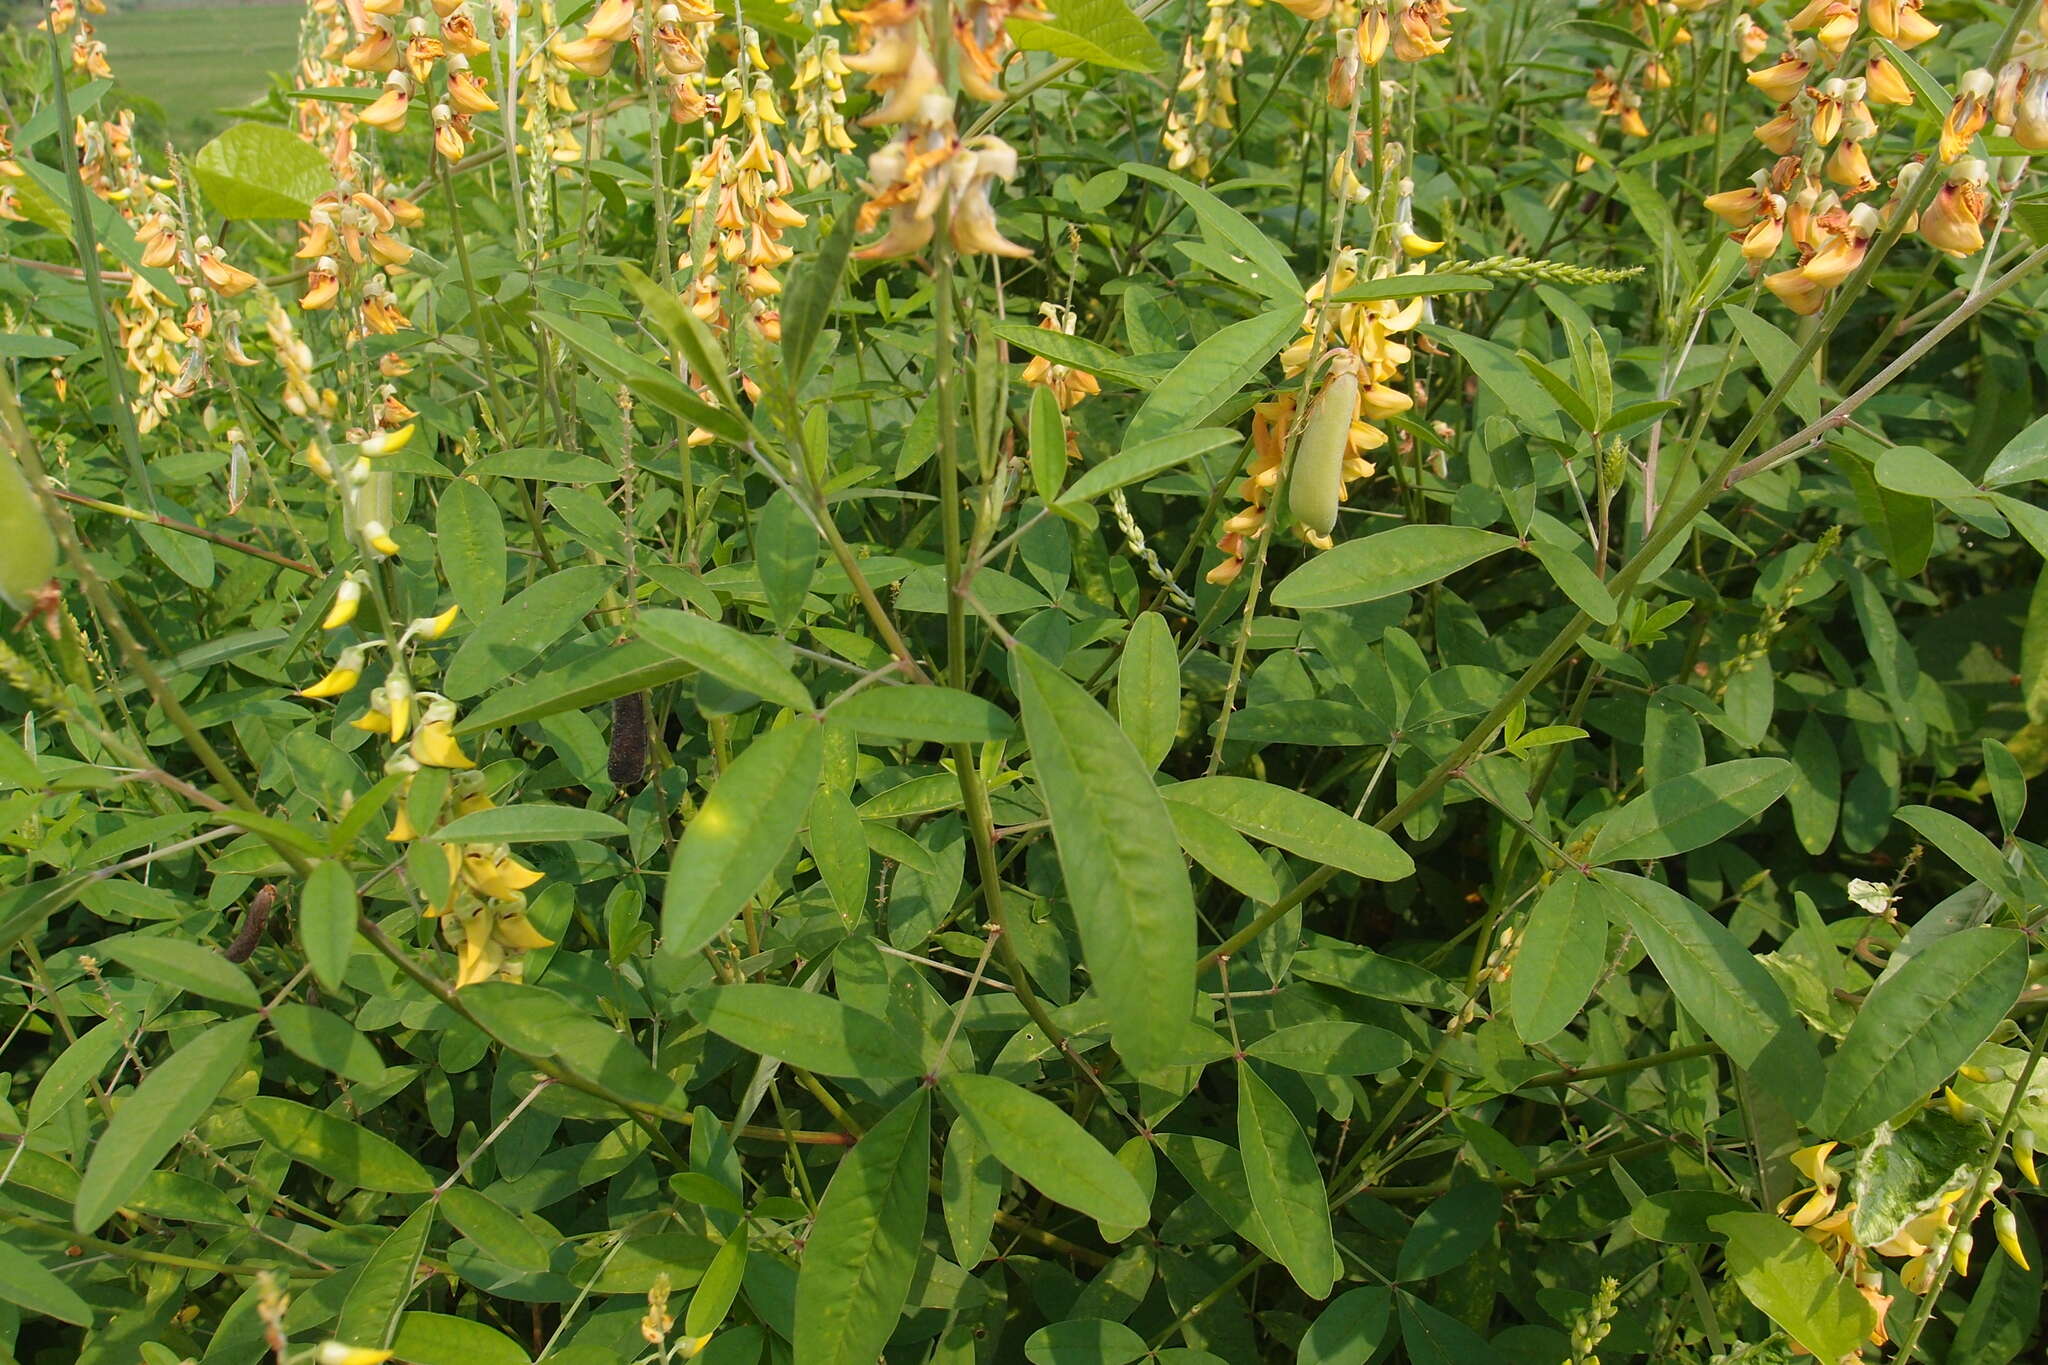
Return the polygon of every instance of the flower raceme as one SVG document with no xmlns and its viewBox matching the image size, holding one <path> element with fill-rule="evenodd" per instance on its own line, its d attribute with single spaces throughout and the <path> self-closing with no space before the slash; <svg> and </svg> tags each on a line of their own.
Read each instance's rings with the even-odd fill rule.
<svg viewBox="0 0 2048 1365">
<path fill-rule="evenodd" d="M 1307 289 L 1303 333 L 1281 353 L 1283 372 L 1291 380 L 1316 369 L 1323 379 L 1295 441 L 1296 395 L 1287 391 L 1253 406 L 1252 459 L 1239 493 L 1246 505 L 1223 523 L 1217 546 L 1226 557 L 1206 574 L 1211 583 L 1228 584 L 1241 573 L 1250 548 L 1268 529 L 1271 497 L 1286 475 L 1288 512 L 1297 536 L 1315 548 L 1329 548 L 1339 504 L 1348 501 L 1351 485 L 1376 471 L 1368 455 L 1388 445 L 1388 436 L 1373 423 L 1406 413 L 1416 400 L 1395 385 L 1413 352 L 1397 338 L 1421 322 L 1426 304 L 1422 295 L 1402 300 L 1331 301 L 1361 279 L 1362 255 L 1355 247 L 1341 250 L 1326 277 Z M 1379 277 L 1391 275 L 1391 266 L 1382 266 Z M 1328 348 L 1317 356 L 1318 340 Z"/>
</svg>

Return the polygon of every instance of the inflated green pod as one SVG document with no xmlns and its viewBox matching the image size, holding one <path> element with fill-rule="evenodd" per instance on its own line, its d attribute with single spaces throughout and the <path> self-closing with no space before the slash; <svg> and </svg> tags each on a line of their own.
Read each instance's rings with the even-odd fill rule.
<svg viewBox="0 0 2048 1365">
<path fill-rule="evenodd" d="M 57 571 L 58 555 L 55 539 L 25 475 L 11 452 L 0 451 L 0 601 L 17 612 L 28 612 L 39 592 Z"/>
<path fill-rule="evenodd" d="M 1327 535 L 1335 525 L 1350 427 L 1356 410 L 1360 384 L 1355 373 L 1339 373 L 1329 380 L 1309 410 L 1295 453 L 1287 494 L 1290 521 L 1319 536 Z"/>
</svg>

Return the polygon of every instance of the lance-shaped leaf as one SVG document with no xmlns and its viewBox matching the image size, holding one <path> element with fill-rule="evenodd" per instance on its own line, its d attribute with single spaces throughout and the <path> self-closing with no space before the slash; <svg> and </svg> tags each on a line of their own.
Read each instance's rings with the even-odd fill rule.
<svg viewBox="0 0 2048 1365">
<path fill-rule="evenodd" d="M 869 1130 L 839 1164 L 819 1206 L 796 1282 L 793 1347 L 795 1359 L 822 1365 L 873 1365 L 893 1332 L 911 1288 L 926 1219 L 930 1132 L 930 1090 L 921 1087 Z"/>
<path fill-rule="evenodd" d="M 2027 942 L 2018 931 L 1982 926 L 1940 938 L 1887 973 L 1869 993 L 1830 1064 L 1815 1127 L 1826 1136 L 1852 1139 L 1920 1100 L 1945 1081 L 1983 1043 L 2019 997 L 2027 975 Z"/>
<path fill-rule="evenodd" d="M 1054 841 L 1081 933 L 1084 956 L 1119 1050 L 1135 1069 L 1166 1060 L 1175 1051 L 1173 1041 L 1191 1022 L 1195 971 L 1195 907 L 1173 825 L 1147 766 L 1121 728 L 1078 684 L 1036 653 L 1021 645 L 1012 653 L 1024 724 L 1051 821 Z"/>
<path fill-rule="evenodd" d="M 1306 562 L 1274 587 L 1273 604 L 1293 610 L 1340 607 L 1382 599 L 1440 582 L 1453 573 L 1516 545 L 1514 538 L 1477 528 L 1443 525 L 1404 525 L 1345 543 Z"/>
<path fill-rule="evenodd" d="M 1149 1222 L 1149 1201 L 1131 1173 L 1068 1114 L 1043 1097 L 996 1077 L 963 1072 L 946 1075 L 940 1083 L 948 1099 L 972 1127 L 990 1154 L 1049 1198 L 1109 1225 L 1136 1228 Z"/>
<path fill-rule="evenodd" d="M 1754 758 L 1721 763 L 1652 785 L 1605 819 L 1587 856 L 1594 863 L 1649 860 L 1686 852 L 1722 838 L 1764 811 L 1789 789 L 1797 772 L 1790 762 L 1776 758 Z"/>
<path fill-rule="evenodd" d="M 920 1075 L 924 1068 L 917 1049 L 887 1024 L 832 997 L 784 986 L 749 982 L 707 988 L 690 999 L 690 1011 L 713 1032 L 758 1055 L 777 1058 L 804 1069 L 828 1075 L 878 1080 L 898 1079 Z"/>
<path fill-rule="evenodd" d="M 1327 1297 L 1335 1281 L 1338 1265 L 1323 1178 L 1308 1137 L 1293 1113 L 1247 1063 L 1238 1064 L 1237 1136 L 1251 1201 L 1283 1264 L 1303 1292 L 1316 1299 Z"/>
<path fill-rule="evenodd" d="M 800 720 L 756 738 L 722 775 L 678 842 L 665 887 L 661 920 L 665 951 L 678 955 L 694 953 L 726 926 L 772 873 L 796 837 L 818 781 L 825 749 L 824 726 Z"/>
</svg>

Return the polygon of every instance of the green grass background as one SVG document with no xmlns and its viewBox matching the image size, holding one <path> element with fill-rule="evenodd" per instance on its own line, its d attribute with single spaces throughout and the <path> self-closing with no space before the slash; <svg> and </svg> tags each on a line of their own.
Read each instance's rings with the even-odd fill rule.
<svg viewBox="0 0 2048 1365">
<path fill-rule="evenodd" d="M 181 149 L 190 152 L 233 120 L 212 111 L 249 103 L 264 94 L 272 72 L 289 74 L 296 63 L 299 26 L 304 7 L 294 0 L 252 4 L 166 3 L 160 0 L 140 8 L 115 9 L 93 21 L 107 48 L 118 86 L 162 107 L 165 130 Z"/>
</svg>

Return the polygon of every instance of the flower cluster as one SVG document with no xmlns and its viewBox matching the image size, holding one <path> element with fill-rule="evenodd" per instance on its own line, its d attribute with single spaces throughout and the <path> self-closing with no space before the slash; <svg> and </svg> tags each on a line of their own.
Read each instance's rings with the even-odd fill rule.
<svg viewBox="0 0 2048 1365">
<path fill-rule="evenodd" d="M 1099 382 L 1092 373 L 1069 366 L 1055 363 L 1042 356 L 1033 356 L 1022 371 L 1021 380 L 1027 386 L 1048 388 L 1054 395 L 1062 412 L 1070 411 L 1084 399 L 1100 392 Z M 1072 337 L 1078 321 L 1072 309 L 1048 302 L 1040 304 L 1041 328 Z"/>
<path fill-rule="evenodd" d="M 926 47 L 925 0 L 881 0 L 865 9 L 844 15 L 859 31 L 856 53 L 844 59 L 848 68 L 867 76 L 867 89 L 880 99 L 860 120 L 862 126 L 895 128 L 894 136 L 869 155 L 859 224 L 865 232 L 888 218 L 882 237 L 855 253 L 862 259 L 896 259 L 920 251 L 935 235 L 942 206 L 952 246 L 963 255 L 1029 256 L 1029 249 L 1008 240 L 999 229 L 990 195 L 995 183 L 1013 181 L 1019 168 L 1015 150 L 996 136 L 962 138 L 955 124 L 956 97 L 940 87 L 938 64 Z M 1000 98 L 997 80 L 1009 45 L 1003 26 L 1009 17 L 1046 18 L 1044 11 L 1008 0 L 978 0 L 957 9 L 952 36 L 963 91 L 979 100 Z"/>
<path fill-rule="evenodd" d="M 1389 444 L 1387 434 L 1373 424 L 1409 411 L 1415 397 L 1395 385 L 1413 353 L 1398 337 L 1421 322 L 1427 301 L 1420 295 L 1403 300 L 1342 301 L 1339 296 L 1362 278 L 1363 256 L 1356 248 L 1343 249 L 1327 274 L 1308 289 L 1302 334 L 1281 353 L 1283 371 L 1290 380 L 1314 372 L 1321 374 L 1321 387 L 1299 441 L 1289 487 L 1289 509 L 1302 540 L 1327 549 L 1337 503 L 1347 500 L 1351 484 L 1376 472 L 1367 455 Z M 1253 407 L 1253 458 L 1240 492 L 1247 506 L 1224 522 L 1218 547 L 1227 557 L 1206 574 L 1209 582 L 1226 585 L 1241 574 L 1250 545 L 1268 529 L 1270 497 L 1281 484 L 1296 418 L 1296 394 L 1284 391 Z M 1316 427 L 1337 433 L 1326 444 Z M 1301 516 L 1308 507 L 1318 510 L 1313 520 Z M 1391 266 L 1384 266 L 1378 277 L 1391 275 Z"/>
<path fill-rule="evenodd" d="M 751 88 L 743 88 L 744 76 L 735 70 L 724 77 L 721 130 L 695 165 L 684 190 L 690 196 L 680 218 L 693 227 L 691 246 L 678 260 L 678 273 L 688 277 L 687 298 L 693 313 L 712 327 L 727 326 L 721 268 L 732 267 L 753 328 L 767 341 L 780 336 L 780 314 L 775 302 L 783 287 L 778 272 L 794 255 L 781 238 L 789 229 L 804 226 L 808 219 L 787 202 L 796 187 L 789 161 L 776 139 L 786 123 L 774 84 L 765 71 L 755 68 Z M 745 42 L 758 52 L 758 44 L 749 32 Z"/>
<path fill-rule="evenodd" d="M 806 185 L 815 189 L 833 179 L 837 155 L 855 151 L 842 110 L 848 95 L 845 79 L 851 70 L 843 54 L 839 38 L 828 30 L 840 21 L 829 0 L 820 0 L 807 15 L 813 33 L 799 53 L 789 87 L 796 106 L 796 159 L 803 168 Z"/>
<path fill-rule="evenodd" d="M 1880 130 L 1876 110 L 1916 104 L 1914 88 L 1870 38 L 1883 38 L 1903 51 L 1930 41 L 1942 30 L 1922 15 L 1920 0 L 1811 0 L 1788 22 L 1792 32 L 1808 34 L 1747 75 L 1747 82 L 1777 107 L 1753 134 L 1777 160 L 1746 187 L 1710 195 L 1705 205 L 1728 225 L 1753 269 L 1763 269 L 1789 239 L 1798 255 L 1794 266 L 1764 275 L 1764 285 L 1792 311 L 1809 316 L 1823 308 L 1831 291 L 1858 269 L 1874 236 L 1899 213 L 1921 174 L 1938 173 L 1945 177 L 1925 211 L 1903 226 L 1946 255 L 1965 258 L 1983 249 L 1989 170 L 1982 160 L 1964 155 L 1988 122 L 2018 138 L 2022 129 L 2048 147 L 2048 84 L 2031 69 L 2026 54 L 2041 50 L 2041 35 L 2031 33 L 1998 77 L 1975 69 L 1962 75 L 1930 166 L 1919 157 L 1897 166 L 1889 182 L 1893 196 L 1880 208 L 1853 202 L 1884 185 L 1868 154 Z M 1742 15 L 1731 34 L 1746 61 L 1760 54 L 1769 39 Z"/>
</svg>

